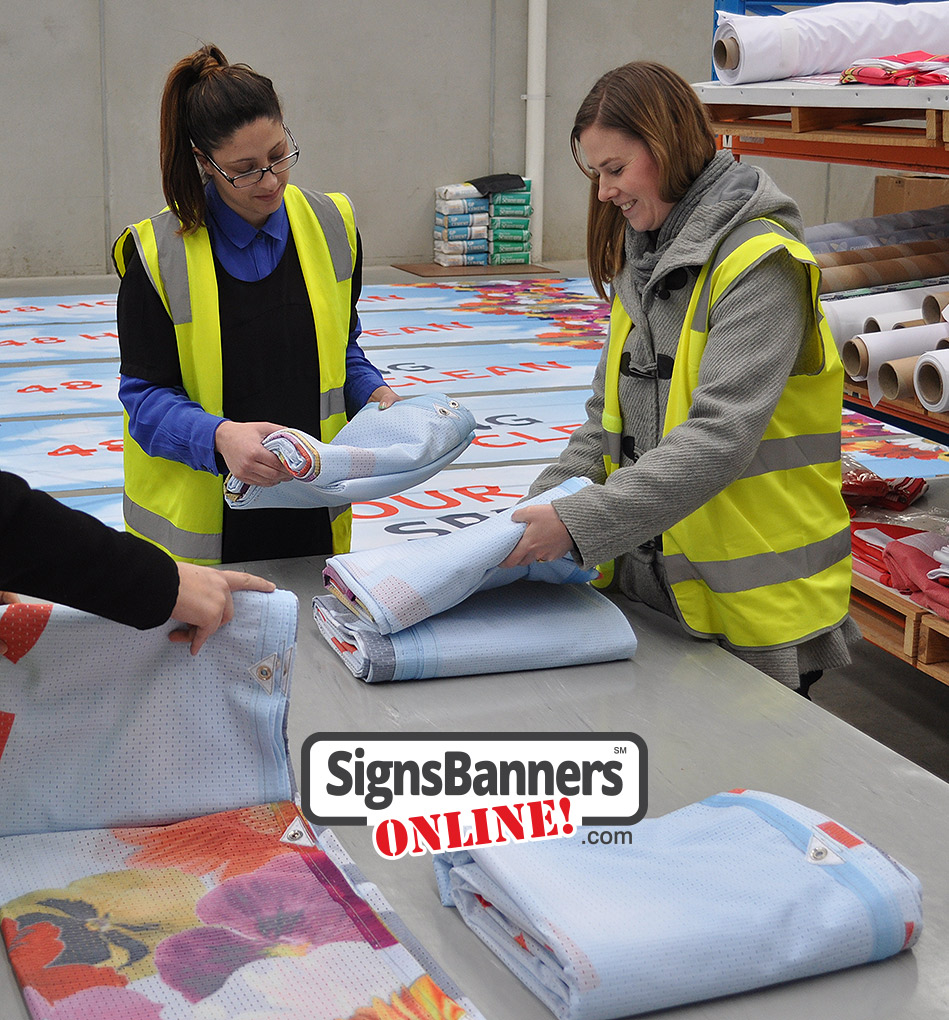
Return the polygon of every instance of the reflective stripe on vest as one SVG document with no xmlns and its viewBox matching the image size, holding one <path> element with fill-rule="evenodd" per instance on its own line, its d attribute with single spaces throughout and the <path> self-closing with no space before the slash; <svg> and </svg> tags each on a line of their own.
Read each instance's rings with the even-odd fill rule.
<svg viewBox="0 0 949 1020">
<path fill-rule="evenodd" d="M 677 609 L 687 629 L 703 637 L 723 637 L 736 647 L 757 648 L 794 644 L 837 626 L 848 612 L 851 574 L 850 563 L 849 518 L 840 493 L 840 414 L 843 372 L 817 297 L 820 275 L 809 250 L 775 222 L 755 219 L 732 232 L 702 270 L 695 285 L 676 352 L 663 435 L 687 419 L 708 334 L 710 313 L 718 299 L 746 272 L 781 247 L 808 269 L 812 296 L 823 360 L 819 374 L 790 376 L 752 461 L 732 484 L 663 534 L 663 562 Z M 619 357 L 633 323 L 617 299 L 613 304 L 604 405 L 604 458 L 608 473 L 616 469 L 622 430 L 606 429 L 619 413 Z"/>
<path fill-rule="evenodd" d="M 126 229 L 113 246 L 113 259 L 120 275 L 125 275 L 125 241 L 132 238 L 147 273 L 174 325 L 183 384 L 188 396 L 212 414 L 222 415 L 223 395 L 220 326 L 217 283 L 208 231 L 203 225 L 189 235 L 178 235 L 178 218 L 168 210 Z M 320 438 L 328 443 L 345 424 L 344 384 L 351 305 L 351 283 L 356 247 L 355 217 L 346 196 L 314 194 L 289 185 L 285 192 L 285 203 L 313 313 L 320 367 Z M 167 459 L 149 457 L 130 436 L 125 416 L 125 517 L 127 529 L 165 549 L 176 559 L 202 563 L 220 563 L 223 516 L 223 478 Z M 351 510 L 341 506 L 331 513 L 333 553 L 348 551 L 351 532 Z"/>
</svg>

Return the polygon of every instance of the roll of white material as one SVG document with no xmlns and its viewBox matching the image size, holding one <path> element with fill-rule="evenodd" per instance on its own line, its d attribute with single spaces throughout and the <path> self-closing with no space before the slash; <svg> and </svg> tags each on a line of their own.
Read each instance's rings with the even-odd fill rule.
<svg viewBox="0 0 949 1020">
<path fill-rule="evenodd" d="M 941 349 L 928 352 L 920 357 L 914 372 L 914 386 L 918 400 L 929 411 L 939 413 L 949 411 L 949 349 Z"/>
<path fill-rule="evenodd" d="M 949 52 L 949 20 L 944 3 L 935 2 L 894 5 L 869 2 L 838 2 L 815 8 L 797 10 L 778 16 L 749 16 L 720 12 L 713 40 L 712 58 L 719 79 L 727 84 L 764 81 L 842 71 L 856 60 L 916 50 L 924 43 L 928 52 L 941 53 Z"/>
<path fill-rule="evenodd" d="M 900 311 L 899 321 L 917 318 L 924 298 L 929 294 L 945 291 L 945 282 L 928 287 L 914 287 L 844 298 L 829 299 L 825 297 L 820 302 L 839 352 L 846 340 L 864 332 L 864 327 L 868 318 L 884 316 Z"/>
<path fill-rule="evenodd" d="M 934 350 L 940 340 L 949 337 L 949 323 L 946 323 L 859 334 L 844 343 L 841 354 L 845 369 L 850 377 L 858 381 L 866 380 L 871 403 L 875 406 L 885 395 L 880 385 L 879 376 L 880 367 L 886 362 L 922 354 Z M 866 357 L 862 356 L 865 349 Z"/>
</svg>

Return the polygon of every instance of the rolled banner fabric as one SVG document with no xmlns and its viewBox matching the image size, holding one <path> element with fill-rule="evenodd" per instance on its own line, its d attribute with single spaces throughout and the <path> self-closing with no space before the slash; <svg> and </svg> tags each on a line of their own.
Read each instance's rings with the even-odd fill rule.
<svg viewBox="0 0 949 1020">
<path fill-rule="evenodd" d="M 865 243 L 878 236 L 899 234 L 909 231 L 924 229 L 928 227 L 943 228 L 949 223 L 949 203 L 931 208 L 891 213 L 842 221 L 827 222 L 806 227 L 804 232 L 805 240 L 809 247 L 821 242 L 852 238 Z M 907 241 L 928 239 L 923 237 L 907 238 L 885 243 L 903 243 Z M 858 247 L 872 246 L 864 243 Z"/>
<path fill-rule="evenodd" d="M 939 340 L 949 336 L 949 323 L 945 323 L 859 334 L 844 343 L 841 352 L 841 357 L 848 375 L 856 381 L 866 381 L 871 402 L 875 405 L 884 397 L 879 378 L 881 364 L 895 359 L 916 356 L 935 349 Z"/>
<path fill-rule="evenodd" d="M 796 11 L 772 17 L 749 16 L 720 12 L 713 40 L 712 57 L 718 77 L 727 84 L 773 80 L 843 71 L 856 60 L 883 54 L 912 51 L 922 40 L 933 53 L 949 52 L 949 25 L 939 2 L 915 3 L 893 7 L 876 3 L 845 2 Z"/>
<path fill-rule="evenodd" d="M 916 364 L 919 356 L 914 356 L 884 362 L 880 365 L 877 375 L 879 388 L 884 398 L 891 400 L 910 400 L 915 397 L 914 376 Z"/>
<path fill-rule="evenodd" d="M 926 295 L 923 299 L 921 309 L 923 318 L 926 323 L 938 323 L 944 321 L 946 314 L 946 309 L 949 304 L 949 291 L 942 291 Z"/>
<path fill-rule="evenodd" d="M 889 284 L 911 280 L 931 279 L 949 273 L 949 252 L 942 252 L 830 267 L 822 270 L 820 292 L 827 293 Z"/>
<path fill-rule="evenodd" d="M 167 823 L 192 816 L 293 797 L 284 729 L 289 702 L 290 666 L 297 633 L 298 603 L 292 592 L 234 592 L 235 617 L 208 641 L 197 656 L 192 656 L 187 645 L 168 641 L 176 622 L 142 632 L 65 607 L 25 603 L 0 608 L 0 636 L 9 647 L 0 659 L 0 689 L 3 693 L 1 719 L 10 714 L 0 787 L 0 836 L 24 833 Z"/>
<path fill-rule="evenodd" d="M 313 601 L 314 617 L 323 636 L 355 677 L 370 683 L 552 668 L 633 658 L 638 640 L 626 617 L 606 596 L 587 584 L 556 585 L 521 580 L 503 588 L 474 593 L 461 604 L 398 633 L 383 635 L 373 626 L 359 619 L 333 596 L 317 596 Z"/>
<path fill-rule="evenodd" d="M 821 253 L 816 256 L 816 262 L 823 269 L 866 262 L 875 262 L 915 256 L 946 253 L 946 243 L 941 240 L 927 240 L 914 242 L 869 247 L 851 250 Z"/>
<path fill-rule="evenodd" d="M 935 223 L 904 230 L 888 231 L 871 235 L 852 236 L 807 242 L 812 254 L 819 255 L 836 252 L 858 251 L 877 247 L 899 245 L 936 239 L 941 240 L 949 236 L 949 223 Z"/>
<path fill-rule="evenodd" d="M 900 312 L 899 321 L 918 317 L 924 298 L 929 294 L 945 290 L 944 283 L 929 287 L 913 287 L 871 294 L 829 299 L 826 295 L 820 304 L 829 325 L 837 347 L 840 351 L 846 340 L 863 333 L 866 320 L 871 316 L 878 321 L 885 316 Z"/>
<path fill-rule="evenodd" d="M 467 408 L 443 394 L 426 394 L 397 402 L 381 412 L 377 404 L 368 404 L 355 415 L 328 445 L 299 430 L 283 429 L 263 439 L 263 445 L 278 456 L 295 478 L 271 487 L 249 485 L 229 474 L 225 483 L 225 500 L 232 509 L 325 507 L 381 498 L 425 481 L 460 456 L 474 438 L 475 419 Z"/>
<path fill-rule="evenodd" d="M 441 902 L 457 908 L 466 924 L 560 1020 L 609 1020 L 740 992 L 884 959 L 914 945 L 922 928 L 921 885 L 911 872 L 835 820 L 785 798 L 749 789 L 714 796 L 658 818 L 642 820 L 609 844 L 586 840 L 586 828 L 569 837 L 436 855 L 434 863 Z"/>
<path fill-rule="evenodd" d="M 371 622 L 382 635 L 397 632 L 461 603 L 476 591 L 503 586 L 523 578 L 554 583 L 577 583 L 592 580 L 597 571 L 581 570 L 569 555 L 553 562 L 536 562 L 527 567 L 502 568 L 498 566 L 515 547 L 527 525 L 510 520 L 515 506 L 470 527 L 444 535 L 329 557 L 323 575 L 325 586 L 361 619 Z M 592 484 L 587 478 L 573 478 L 550 490 L 516 506 L 544 505 Z"/>
<path fill-rule="evenodd" d="M 914 372 L 914 387 L 917 398 L 924 408 L 932 412 L 941 413 L 949 411 L 949 349 L 932 350 L 921 356 L 917 362 Z"/>
</svg>

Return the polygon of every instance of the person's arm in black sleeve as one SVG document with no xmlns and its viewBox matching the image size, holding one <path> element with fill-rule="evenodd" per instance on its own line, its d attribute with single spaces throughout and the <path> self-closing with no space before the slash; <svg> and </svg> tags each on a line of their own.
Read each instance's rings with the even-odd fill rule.
<svg viewBox="0 0 949 1020">
<path fill-rule="evenodd" d="M 34 490 L 19 476 L 0 470 L 0 589 L 56 602 L 141 629 L 155 627 L 170 619 L 178 598 L 179 575 L 176 563 L 165 552 L 133 535 L 116 531 L 84 512 L 71 509 L 42 491 Z"/>
</svg>

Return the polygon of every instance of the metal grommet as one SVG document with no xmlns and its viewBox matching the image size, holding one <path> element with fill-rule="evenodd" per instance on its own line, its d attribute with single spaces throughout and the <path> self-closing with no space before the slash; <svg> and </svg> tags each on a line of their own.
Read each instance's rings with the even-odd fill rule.
<svg viewBox="0 0 949 1020">
<path fill-rule="evenodd" d="M 809 854 L 810 859 L 816 861 L 824 860 L 828 855 L 828 849 L 818 846 L 812 848 Z"/>
<path fill-rule="evenodd" d="M 456 408 L 460 407 L 460 403 L 457 401 L 453 400 L 449 400 L 449 404 L 452 408 Z"/>
<path fill-rule="evenodd" d="M 271 680 L 275 673 L 272 668 L 265 665 L 260 665 L 257 670 L 257 675 L 260 680 L 265 681 Z"/>
<path fill-rule="evenodd" d="M 303 838 L 303 832 L 299 830 L 292 830 L 286 834 L 285 838 L 289 841 L 298 841 Z"/>
<path fill-rule="evenodd" d="M 451 413 L 449 409 L 440 405 L 436 407 L 437 413 L 443 416 L 447 416 Z"/>
</svg>

